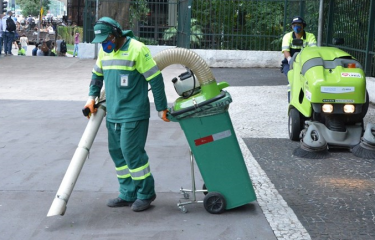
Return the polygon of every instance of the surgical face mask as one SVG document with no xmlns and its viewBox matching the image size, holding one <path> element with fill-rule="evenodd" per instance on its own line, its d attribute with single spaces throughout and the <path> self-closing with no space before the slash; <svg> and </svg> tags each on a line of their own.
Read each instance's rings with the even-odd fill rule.
<svg viewBox="0 0 375 240">
<path fill-rule="evenodd" d="M 302 27 L 298 25 L 294 26 L 293 27 L 293 31 L 298 34 L 302 31 Z"/>
<path fill-rule="evenodd" d="M 109 40 L 102 42 L 102 47 L 104 52 L 109 53 L 110 53 L 114 50 L 116 45 L 115 44 L 112 40 Z"/>
</svg>

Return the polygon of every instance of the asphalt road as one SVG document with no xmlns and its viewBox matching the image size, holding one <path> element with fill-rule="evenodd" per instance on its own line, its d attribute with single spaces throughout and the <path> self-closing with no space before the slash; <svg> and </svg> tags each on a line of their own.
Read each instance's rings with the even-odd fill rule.
<svg viewBox="0 0 375 240">
<path fill-rule="evenodd" d="M 330 158 L 317 160 L 297 158 L 291 154 L 298 145 L 287 138 L 287 101 L 285 76 L 276 69 L 230 69 L 226 68 L 212 69 L 217 81 L 226 81 L 231 85 L 226 89 L 233 98 L 229 111 L 257 196 L 257 200 L 242 207 L 217 215 L 207 213 L 201 203 L 188 205 L 188 213 L 182 214 L 175 204 L 184 200 L 179 192 L 180 187 L 190 187 L 191 181 L 188 147 L 184 134 L 177 123 L 165 123 L 158 119 L 154 109 L 152 113 L 147 150 L 150 156 L 151 167 L 157 182 L 157 198 L 150 210 L 139 215 L 126 208 L 110 209 L 105 206 L 106 199 L 116 196 L 117 186 L 113 165 L 106 150 L 106 128 L 102 125 L 70 200 L 65 216 L 47 218 L 46 215 L 85 126 L 87 122 L 81 115 L 81 110 L 86 98 L 93 60 L 82 60 L 70 58 L 30 57 L 15 57 L 0 57 L 0 102 L 3 109 L 0 113 L 0 216 L 0 233 L 6 239 L 229 239 L 375 239 L 375 218 L 373 214 L 375 181 L 374 161 L 356 158 L 348 151 L 331 152 Z M 166 83 L 168 101 L 171 105 L 177 97 L 169 80 L 183 72 L 182 68 L 172 66 L 163 72 Z M 371 107 L 364 121 L 375 123 L 375 110 Z M 203 182 L 198 170 L 195 166 L 197 186 L 202 186 Z"/>
</svg>

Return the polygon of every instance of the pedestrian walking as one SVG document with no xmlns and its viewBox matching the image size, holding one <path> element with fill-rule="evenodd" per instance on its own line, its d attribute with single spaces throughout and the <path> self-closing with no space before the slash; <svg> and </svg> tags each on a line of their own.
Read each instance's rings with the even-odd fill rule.
<svg viewBox="0 0 375 240">
<path fill-rule="evenodd" d="M 28 39 L 25 34 L 21 34 L 23 35 L 20 37 L 20 43 L 22 48 L 27 52 L 27 48 L 29 43 Z"/>
<path fill-rule="evenodd" d="M 80 36 L 79 32 L 76 32 L 74 40 L 74 46 L 73 57 L 77 56 L 78 58 L 78 53 L 79 47 L 78 49 L 79 40 L 79 36 Z"/>
</svg>

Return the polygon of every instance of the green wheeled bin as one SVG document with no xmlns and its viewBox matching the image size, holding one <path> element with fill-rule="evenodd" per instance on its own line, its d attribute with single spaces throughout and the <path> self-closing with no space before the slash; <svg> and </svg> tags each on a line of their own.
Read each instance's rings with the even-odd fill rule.
<svg viewBox="0 0 375 240">
<path fill-rule="evenodd" d="M 171 120 L 179 123 L 188 141 L 190 148 L 203 179 L 207 193 L 203 201 L 205 209 L 211 213 L 221 213 L 227 209 L 231 209 L 240 206 L 245 205 L 257 199 L 244 160 L 242 153 L 233 128 L 228 109 L 232 99 L 229 93 L 225 91 L 221 91 L 219 95 L 210 99 L 196 104 L 194 99 L 178 99 L 170 110 Z M 179 108 L 182 104 L 185 108 Z"/>
</svg>

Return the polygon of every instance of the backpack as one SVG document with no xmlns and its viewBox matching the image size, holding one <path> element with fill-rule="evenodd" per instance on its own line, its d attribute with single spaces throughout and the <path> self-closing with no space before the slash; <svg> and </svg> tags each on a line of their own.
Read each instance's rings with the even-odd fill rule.
<svg viewBox="0 0 375 240">
<path fill-rule="evenodd" d="M 12 18 L 11 19 L 11 15 L 8 19 L 7 17 L 6 24 L 6 30 L 10 32 L 14 32 L 16 29 L 16 25 Z"/>
<path fill-rule="evenodd" d="M 60 44 L 60 52 L 62 53 L 66 53 L 67 51 L 66 41 L 65 43 L 64 39 Z"/>
</svg>

